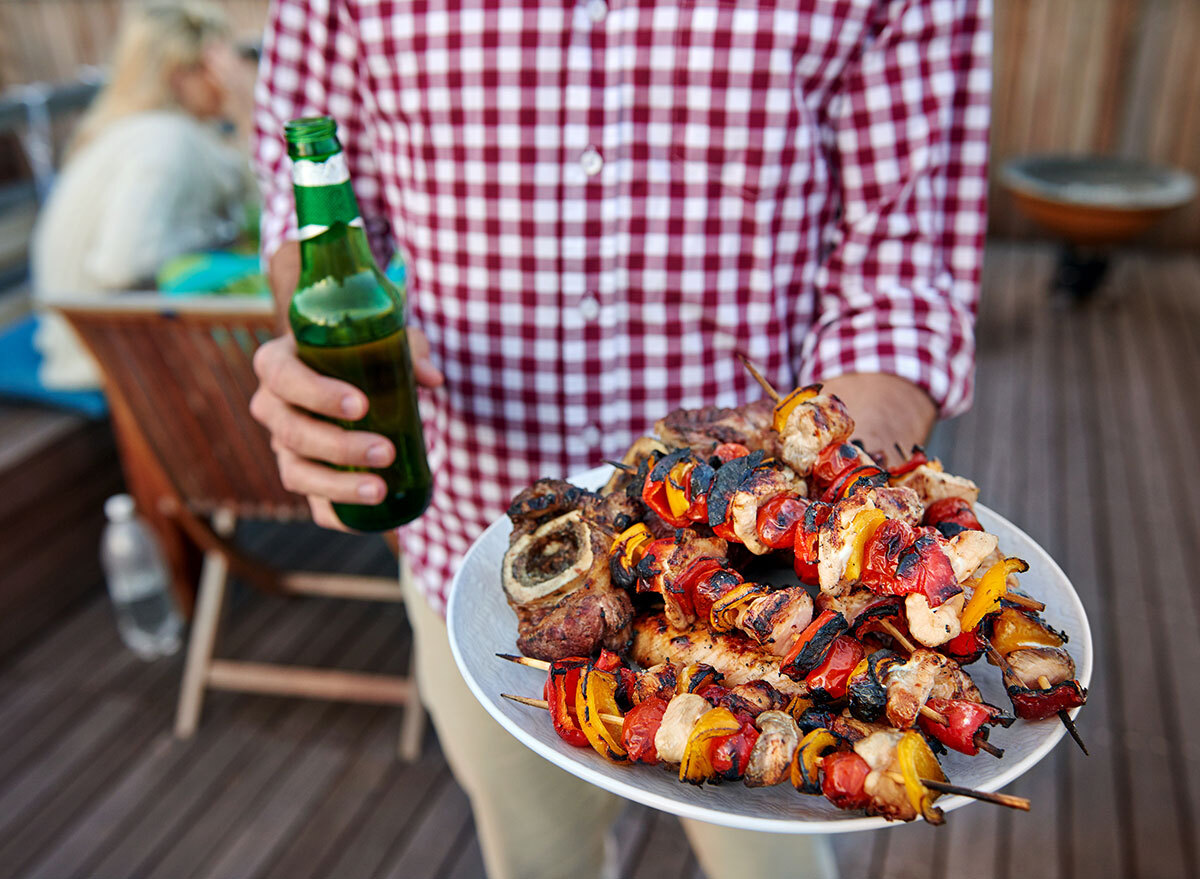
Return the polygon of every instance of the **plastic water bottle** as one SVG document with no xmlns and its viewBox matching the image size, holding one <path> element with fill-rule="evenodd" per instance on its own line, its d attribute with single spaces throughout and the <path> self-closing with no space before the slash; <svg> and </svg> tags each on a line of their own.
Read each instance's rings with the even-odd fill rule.
<svg viewBox="0 0 1200 879">
<path fill-rule="evenodd" d="M 176 653 L 181 645 L 182 620 L 171 594 L 169 572 L 155 536 L 143 519 L 137 515 L 133 499 L 128 494 L 119 494 L 109 498 L 103 507 L 108 521 L 102 537 L 101 559 L 120 635 L 127 647 L 145 661 Z"/>
</svg>

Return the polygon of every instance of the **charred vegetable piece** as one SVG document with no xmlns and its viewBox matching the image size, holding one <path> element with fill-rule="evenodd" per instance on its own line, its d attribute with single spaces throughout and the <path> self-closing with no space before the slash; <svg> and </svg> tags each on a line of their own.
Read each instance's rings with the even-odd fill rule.
<svg viewBox="0 0 1200 879">
<path fill-rule="evenodd" d="M 834 639 L 824 660 L 806 676 L 806 682 L 813 698 L 819 701 L 838 701 L 845 697 L 851 673 L 864 661 L 865 649 L 859 641 L 846 635 L 840 635 Z"/>
<path fill-rule="evenodd" d="M 826 728 L 821 727 L 810 732 L 799 742 L 791 767 L 791 782 L 798 791 L 808 794 L 821 794 L 820 769 L 824 755 L 837 747 L 838 741 L 836 736 Z"/>
<path fill-rule="evenodd" d="M 679 670 L 676 689 L 677 693 L 695 693 L 703 687 L 713 684 L 720 684 L 723 678 L 721 674 L 712 666 L 702 663 L 690 663 Z"/>
<path fill-rule="evenodd" d="M 845 632 L 848 628 L 846 620 L 842 613 L 828 609 L 819 614 L 804 630 L 781 664 L 780 672 L 795 680 L 800 681 L 819 664 L 824 660 L 834 639 Z"/>
<path fill-rule="evenodd" d="M 978 660 L 986 650 L 986 645 L 978 627 L 970 632 L 962 632 L 957 636 L 944 644 L 940 648 L 943 653 L 961 665 L 968 665 Z"/>
<path fill-rule="evenodd" d="M 829 504 L 815 501 L 808 506 L 801 521 L 797 524 L 793 543 L 794 557 L 794 569 L 798 578 L 807 585 L 819 585 L 819 578 L 817 563 L 818 559 L 820 526 L 830 517 L 833 507 Z"/>
<path fill-rule="evenodd" d="M 909 457 L 902 463 L 892 468 L 889 468 L 889 473 L 892 479 L 897 479 L 911 472 L 921 465 L 929 463 L 929 460 L 922 447 L 918 445 L 914 445 L 911 450 Z M 901 451 L 898 445 L 897 446 L 897 451 Z"/>
<path fill-rule="evenodd" d="M 760 449 L 742 457 L 735 458 L 723 464 L 717 471 L 709 494 L 707 508 L 709 526 L 715 528 L 724 522 L 731 497 L 750 472 L 762 462 L 766 452 Z"/>
<path fill-rule="evenodd" d="M 751 755 L 760 736 L 759 732 L 751 721 L 742 717 L 740 729 L 734 734 L 712 739 L 709 744 L 709 760 L 716 777 L 730 781 L 741 779 L 748 769 Z"/>
<path fill-rule="evenodd" d="M 782 782 L 790 777 L 790 767 L 801 738 L 799 729 L 794 719 L 787 713 L 780 711 L 765 711 L 756 718 L 756 725 L 761 734 L 751 753 L 745 775 L 745 784 L 749 787 L 773 786 Z"/>
<path fill-rule="evenodd" d="M 654 742 L 655 737 L 668 705 L 668 701 L 658 696 L 650 696 L 633 707 L 623 718 L 622 743 L 630 761 L 638 763 L 655 764 L 659 761 Z"/>
<path fill-rule="evenodd" d="M 922 524 L 935 527 L 945 537 L 949 539 L 966 530 L 983 531 L 982 527 L 974 513 L 971 504 L 963 498 L 955 497 L 947 497 L 933 502 L 926 508 Z"/>
<path fill-rule="evenodd" d="M 1016 715 L 1024 720 L 1042 720 L 1055 715 L 1061 711 L 1067 711 L 1086 704 L 1087 690 L 1074 680 L 1063 682 L 1046 690 L 1037 690 L 1016 686 L 1007 687 Z"/>
<path fill-rule="evenodd" d="M 970 631 L 975 629 L 984 617 L 1000 609 L 999 599 L 1007 589 L 1007 578 L 1009 574 L 1028 571 L 1028 564 L 1016 557 L 1004 559 L 996 563 L 985 573 L 965 607 L 961 619 L 961 631 Z"/>
<path fill-rule="evenodd" d="M 628 588 L 634 584 L 637 578 L 633 570 L 641 559 L 645 549 L 655 539 L 645 524 L 639 523 L 622 532 L 615 538 L 610 551 L 610 572 L 615 582 L 623 588 Z"/>
<path fill-rule="evenodd" d="M 577 721 L 577 694 L 580 677 L 585 674 L 589 663 L 588 659 L 577 657 L 569 657 L 551 662 L 544 689 L 544 696 L 549 706 L 552 723 L 557 734 L 567 743 L 577 747 L 587 747 L 590 742 Z"/>
<path fill-rule="evenodd" d="M 884 716 L 887 704 L 887 694 L 886 681 L 889 668 L 903 661 L 899 655 L 888 650 L 878 650 L 865 660 L 865 667 L 856 667 L 852 673 L 848 682 L 849 706 L 851 714 L 858 719 L 867 722 L 877 722 Z"/>
<path fill-rule="evenodd" d="M 799 728 L 806 734 L 820 728 L 828 728 L 835 723 L 838 713 L 833 709 L 827 706 L 820 706 L 812 705 L 804 710 L 796 719 Z"/>
<path fill-rule="evenodd" d="M 619 741 L 620 731 L 615 735 L 609 730 L 602 719 L 602 715 L 622 716 L 616 702 L 617 678 L 613 672 L 593 668 L 580 675 L 577 686 L 576 705 L 581 727 L 588 742 L 600 755 L 616 762 L 624 762 L 628 756 Z"/>
<path fill-rule="evenodd" d="M 739 611 L 747 604 L 762 596 L 769 594 L 771 590 L 766 585 L 743 582 L 734 587 L 713 604 L 709 616 L 711 629 L 718 632 L 728 632 L 736 628 Z"/>
<path fill-rule="evenodd" d="M 936 758 L 925 739 L 917 732 L 910 730 L 904 733 L 896 747 L 896 757 L 904 782 L 904 786 L 909 800 L 915 811 L 931 824 L 944 824 L 944 814 L 933 804 L 939 794 L 923 785 L 922 778 L 945 782 L 945 776 Z"/>
<path fill-rule="evenodd" d="M 1040 647 L 1059 647 L 1065 642 L 1062 637 L 1041 622 L 1036 616 L 1011 608 L 1003 608 L 991 623 L 990 643 L 1002 654 L 1006 656 L 1017 649 Z"/>
<path fill-rule="evenodd" d="M 851 583 L 857 583 L 862 573 L 864 551 L 867 543 L 887 518 L 883 511 L 876 509 L 869 509 L 857 513 L 852 523 L 851 528 L 854 533 L 851 553 L 846 565 L 842 580 Z"/>
<path fill-rule="evenodd" d="M 921 729 L 951 749 L 973 756 L 979 753 L 977 734 L 986 739 L 987 726 L 1001 716 L 1000 710 L 988 704 L 963 700 L 932 698 L 925 703 L 948 720 L 948 725 L 941 724 L 925 715 L 919 716 L 918 721 Z"/>
<path fill-rule="evenodd" d="M 892 589 L 888 590 L 894 594 L 924 594 L 930 608 L 936 608 L 961 591 L 948 555 L 937 538 L 929 534 L 923 534 L 902 552 L 898 560 Z"/>
<path fill-rule="evenodd" d="M 772 498 L 760 507 L 757 514 L 756 529 L 760 540 L 771 549 L 785 549 L 793 547 L 798 523 L 801 521 L 808 507 L 808 502 L 804 499 L 785 494 Z"/>
<path fill-rule="evenodd" d="M 866 463 L 866 455 L 861 449 L 849 442 L 830 443 L 819 454 L 812 472 L 812 479 L 816 487 L 823 490 L 836 481 L 846 472 Z"/>
<path fill-rule="evenodd" d="M 865 781 L 871 770 L 870 766 L 863 758 L 853 751 L 839 751 L 828 755 L 822 760 L 822 774 L 821 791 L 827 799 L 840 809 L 865 809 L 870 803 L 870 797 L 865 791 Z"/>
<path fill-rule="evenodd" d="M 689 734 L 679 772 L 679 780 L 699 785 L 713 778 L 715 773 L 710 758 L 710 743 L 715 739 L 737 733 L 742 728 L 739 721 L 727 708 L 712 708 L 698 719 Z"/>
</svg>

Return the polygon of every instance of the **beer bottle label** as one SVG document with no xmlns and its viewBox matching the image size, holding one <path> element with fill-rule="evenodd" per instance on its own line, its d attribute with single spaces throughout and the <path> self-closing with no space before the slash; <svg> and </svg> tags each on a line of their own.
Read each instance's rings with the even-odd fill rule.
<svg viewBox="0 0 1200 879">
<path fill-rule="evenodd" d="M 321 234 L 338 222 L 361 227 L 363 223 L 350 181 L 348 168 L 344 154 L 339 152 L 323 160 L 300 159 L 293 162 L 293 179 L 300 240 L 305 240 Z"/>
</svg>

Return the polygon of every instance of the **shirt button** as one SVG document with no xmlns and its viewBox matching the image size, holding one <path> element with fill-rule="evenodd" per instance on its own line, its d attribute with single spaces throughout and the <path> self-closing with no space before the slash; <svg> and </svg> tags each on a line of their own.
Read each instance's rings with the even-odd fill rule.
<svg viewBox="0 0 1200 879">
<path fill-rule="evenodd" d="M 580 157 L 580 163 L 582 168 L 587 176 L 592 177 L 599 173 L 603 166 L 603 158 L 597 149 L 593 146 L 589 145 L 582 153 Z"/>
<path fill-rule="evenodd" d="M 587 12 L 592 21 L 598 23 L 602 21 L 606 16 L 608 9 L 608 4 L 603 0 L 590 0 L 587 4 Z"/>
<path fill-rule="evenodd" d="M 594 296 L 588 295 L 580 302 L 579 309 L 582 316 L 585 320 L 590 321 L 594 320 L 600 315 L 600 305 Z"/>
<path fill-rule="evenodd" d="M 599 444 L 601 437 L 599 429 L 593 425 L 587 425 L 581 430 L 580 437 L 581 441 L 587 446 L 592 447 Z"/>
</svg>

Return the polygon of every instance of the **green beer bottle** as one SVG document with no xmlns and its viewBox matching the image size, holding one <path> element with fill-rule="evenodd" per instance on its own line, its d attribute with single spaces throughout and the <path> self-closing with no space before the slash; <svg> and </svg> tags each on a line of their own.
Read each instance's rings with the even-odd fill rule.
<svg viewBox="0 0 1200 879">
<path fill-rule="evenodd" d="M 381 531 L 412 521 L 426 509 L 432 495 L 432 479 L 426 456 L 406 329 L 404 291 L 391 282 L 378 267 L 369 248 L 334 121 L 328 117 L 289 120 L 284 129 L 291 161 L 300 240 L 301 274 L 288 312 L 300 359 L 320 373 L 349 382 L 367 393 L 370 408 L 362 420 L 337 422 L 346 428 L 368 430 L 385 436 L 395 444 L 396 459 L 389 467 L 373 470 L 386 481 L 385 499 L 376 505 L 333 504 L 338 517 L 348 527 L 364 531 Z"/>
</svg>

